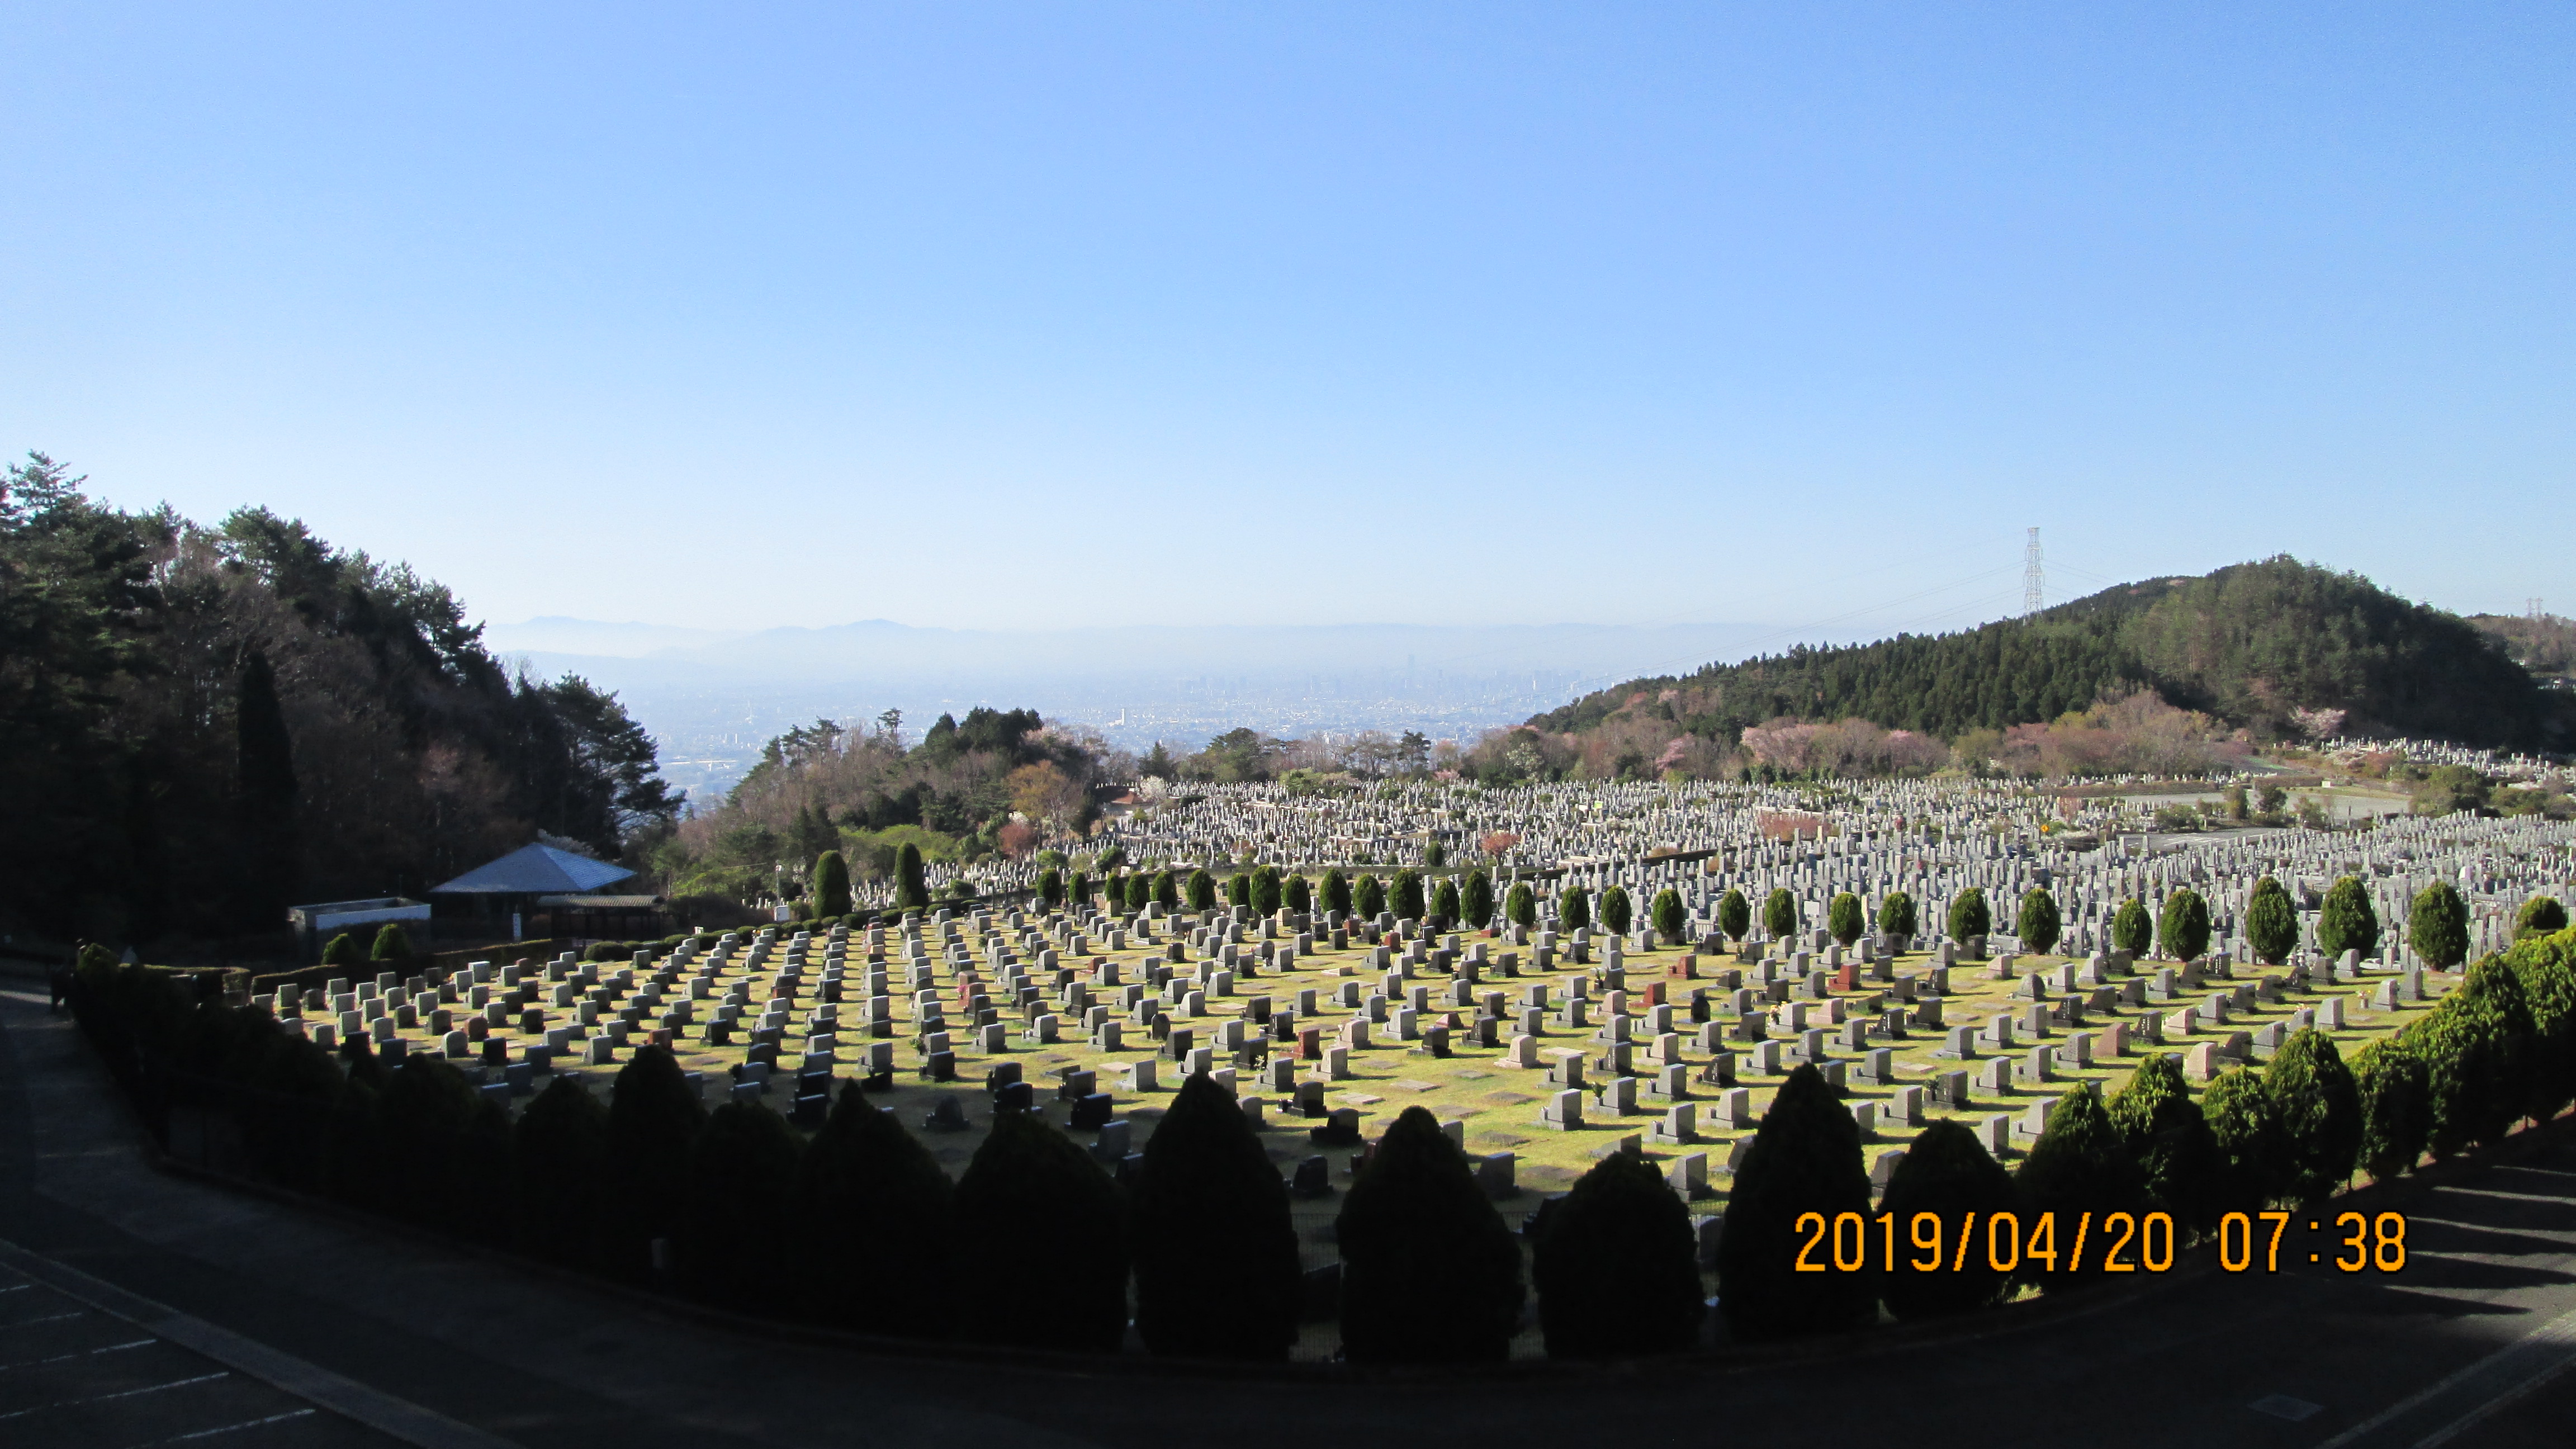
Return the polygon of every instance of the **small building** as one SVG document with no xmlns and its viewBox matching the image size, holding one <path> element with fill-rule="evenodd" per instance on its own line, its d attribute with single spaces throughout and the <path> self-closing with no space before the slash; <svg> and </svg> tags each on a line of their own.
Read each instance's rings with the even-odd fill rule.
<svg viewBox="0 0 2576 1449">
<path fill-rule="evenodd" d="M 432 904 L 401 897 L 387 897 L 289 906 L 287 917 L 301 955 L 314 958 L 332 937 L 346 931 L 363 931 L 364 943 L 369 945 L 381 923 L 397 921 L 408 923 L 406 929 L 427 933 L 433 912 Z"/>
<path fill-rule="evenodd" d="M 535 928 L 554 923 L 553 914 L 558 909 L 568 912 L 559 925 L 579 925 L 609 910 L 630 916 L 636 913 L 622 908 L 551 907 L 546 902 L 592 899 L 645 902 L 645 909 L 659 916 L 657 897 L 606 897 L 600 892 L 637 875 L 632 869 L 542 844 L 530 844 L 429 890 L 441 920 L 474 921 L 488 934 L 516 939 L 555 934 L 591 934 L 584 931 L 561 932 Z M 655 930 L 617 935 L 658 935 L 664 932 Z"/>
</svg>

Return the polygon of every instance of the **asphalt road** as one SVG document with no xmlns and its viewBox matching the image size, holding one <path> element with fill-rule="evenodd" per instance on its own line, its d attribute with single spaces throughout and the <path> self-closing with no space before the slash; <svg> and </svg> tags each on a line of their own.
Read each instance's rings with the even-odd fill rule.
<svg viewBox="0 0 2576 1449">
<path fill-rule="evenodd" d="M 1738 1352 L 1611 1370 L 1401 1381 L 1286 1375 L 1247 1379 L 1165 1372 L 1150 1364 L 1058 1365 L 917 1359 L 727 1325 L 404 1231 L 156 1172 L 85 1050 L 37 996 L 0 992 L 0 1240 L 0 1415 L 0 1444 L 26 1445 L 409 1443 L 456 1449 L 506 1442 L 623 1449 L 657 1445 L 1116 1445 L 1518 1444 L 1540 1441 L 1702 1444 L 1738 1438 L 1922 1445 L 2508 1446 L 2576 1443 L 2576 1240 L 2576 1119 L 2566 1119 L 2495 1154 L 2374 1195 L 2371 1208 L 2408 1213 L 2406 1266 L 2396 1273 L 2334 1271 L 2328 1233 L 2287 1235 L 2280 1272 L 2230 1274 L 2192 1265 L 2136 1290 L 1993 1314 L 1945 1330 L 1888 1329 L 1791 1354 Z"/>
</svg>

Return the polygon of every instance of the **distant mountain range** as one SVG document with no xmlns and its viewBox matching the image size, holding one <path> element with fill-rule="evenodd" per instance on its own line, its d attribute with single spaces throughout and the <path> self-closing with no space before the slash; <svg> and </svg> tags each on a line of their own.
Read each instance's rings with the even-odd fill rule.
<svg viewBox="0 0 2576 1449">
<path fill-rule="evenodd" d="M 1854 717 L 1949 738 L 1965 730 L 2047 721 L 2109 693 L 2149 686 L 2172 704 L 2271 734 L 2294 733 L 2300 711 L 2343 711 L 2346 731 L 2447 739 L 2478 746 L 2564 750 L 2576 741 L 2576 697 L 2548 687 L 2518 660 L 2539 645 L 2382 590 L 2361 576 L 2278 557 L 2191 576 L 2126 584 L 2030 616 L 1937 636 L 1904 635 L 1868 644 L 1814 648 L 1628 680 L 1532 717 L 1529 723 L 1551 731 L 1583 732 L 1639 707 L 1663 710 L 1688 732 L 1732 742 L 1744 728 L 1784 716 L 1820 721 Z"/>
</svg>

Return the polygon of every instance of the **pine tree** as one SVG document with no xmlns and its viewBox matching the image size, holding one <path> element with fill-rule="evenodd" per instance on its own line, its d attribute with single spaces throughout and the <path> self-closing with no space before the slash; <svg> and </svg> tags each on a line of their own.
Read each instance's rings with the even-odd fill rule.
<svg viewBox="0 0 2576 1449">
<path fill-rule="evenodd" d="M 943 1339 L 953 1331 L 956 1304 L 944 1278 L 954 1251 L 954 1185 L 932 1155 L 892 1114 L 870 1103 L 856 1081 L 843 1085 L 830 1117 L 806 1147 L 792 1191 L 793 1219 L 802 1234 L 801 1266 L 812 1282 L 807 1299 L 826 1321 L 891 1337 Z"/>
<path fill-rule="evenodd" d="M 1827 912 L 1827 929 L 1837 942 L 1849 949 L 1866 930 L 1866 916 L 1861 900 L 1856 894 L 1847 891 L 1838 893 L 1829 901 Z"/>
<path fill-rule="evenodd" d="M 1972 886 L 1965 889 L 1952 901 L 1947 918 L 1948 935 L 1953 941 L 1965 943 L 1971 937 L 1987 935 L 1991 930 L 1991 912 L 1982 888 Z"/>
<path fill-rule="evenodd" d="M 1613 884 L 1602 894 L 1599 915 L 1602 924 L 1612 934 L 1625 936 L 1633 921 L 1633 908 L 1629 897 L 1623 886 Z"/>
<path fill-rule="evenodd" d="M 1505 1361 L 1525 1295 L 1519 1247 L 1475 1182 L 1465 1157 L 1426 1109 L 1412 1105 L 1390 1126 L 1365 1170 L 1350 1190 L 1334 1225 L 1343 1260 L 1341 1331 L 1346 1358 L 1360 1364 Z"/>
<path fill-rule="evenodd" d="M 1107 1353 L 1117 1350 L 1127 1323 L 1128 1250 L 1122 1207 L 1114 1184 L 1085 1151 L 1036 1112 L 1008 1112 L 995 1116 L 992 1129 L 957 1184 L 954 1201 L 958 1251 L 950 1282 L 959 1300 L 977 1308 L 960 1323 L 965 1338 L 989 1344 Z"/>
<path fill-rule="evenodd" d="M 2058 1236 L 2055 1265 L 2038 1256 L 2032 1236 L 2026 1232 L 2020 1277 L 2051 1292 L 2099 1281 L 2109 1256 L 2107 1235 L 2097 1238 L 2111 1214 L 2125 1212 L 2135 1218 L 2147 1204 L 2140 1172 L 2103 1102 L 2090 1090 L 2078 1087 L 2059 1100 L 2029 1156 L 2014 1177 L 2022 1201 L 2035 1226 L 2045 1218 Z"/>
<path fill-rule="evenodd" d="M 1829 1225 L 1842 1212 L 1870 1216 L 1870 1192 L 1856 1124 L 1812 1064 L 1801 1064 L 1788 1075 L 1768 1108 L 1734 1180 L 1718 1249 L 1719 1302 L 1730 1331 L 1739 1339 L 1758 1340 L 1848 1329 L 1866 1322 L 1876 1297 L 1876 1279 L 1867 1273 L 1798 1273 L 1794 1265 L 1806 1237 L 1794 1225 L 1801 1214 L 1820 1213 Z"/>
<path fill-rule="evenodd" d="M 649 1044 L 639 1049 L 617 1076 L 608 1113 L 608 1218 L 603 1224 L 603 1246 L 613 1272 L 640 1277 L 650 1269 L 650 1242 L 674 1234 L 687 1201 L 690 1153 L 707 1115 L 669 1048 Z"/>
<path fill-rule="evenodd" d="M 1775 888 L 1766 900 L 1764 911 L 1764 927 L 1774 939 L 1787 939 L 1796 932 L 1799 922 L 1798 902 L 1786 888 Z"/>
<path fill-rule="evenodd" d="M 1900 1158 L 1881 1205 L 1882 1214 L 1894 1220 L 1900 1249 L 1894 1272 L 1883 1276 L 1882 1295 L 1890 1314 L 1906 1320 L 1958 1313 L 1991 1305 L 2000 1298 L 2007 1282 L 1975 1241 L 1977 1232 L 2000 1214 L 2017 1211 L 2019 1200 L 2011 1175 L 1990 1155 L 1975 1133 L 1956 1119 L 1931 1121 Z M 1918 1236 L 1917 1219 L 1927 1213 L 1939 1220 L 1938 1233 Z M 1969 1235 L 1971 1250 L 1962 1255 L 1957 1250 L 1961 1233 Z"/>
<path fill-rule="evenodd" d="M 522 1252 L 584 1267 L 596 1261 L 595 1231 L 603 1210 L 608 1158 L 608 1114 L 589 1091 L 568 1075 L 559 1075 L 526 1107 L 515 1128 L 518 1192 L 518 1237 Z"/>
<path fill-rule="evenodd" d="M 2134 897 L 2124 901 L 2115 913 L 2111 929 L 2114 948 L 2128 952 L 2133 960 L 2146 958 L 2153 945 L 2152 921 L 2142 902 Z"/>
<path fill-rule="evenodd" d="M 2319 945 L 2329 956 L 2339 958 L 2349 950 L 2367 958 L 2377 948 L 2381 928 L 2367 889 L 2359 877 L 2347 875 L 2337 880 L 2327 893 L 2322 904 L 2317 932 Z"/>
<path fill-rule="evenodd" d="M 897 888 L 897 908 L 906 911 L 927 911 L 930 904 L 925 867 L 918 845 L 906 840 L 897 847 L 895 871 Z M 1077 875 L 1077 899 L 1080 898 L 1079 879 Z"/>
<path fill-rule="evenodd" d="M 1883 899 L 1878 914 L 1878 927 L 1883 934 L 1900 938 L 1911 938 L 1916 932 L 1918 920 L 1916 904 L 1910 894 L 1902 891 L 1892 892 Z"/>
<path fill-rule="evenodd" d="M 846 859 L 838 849 L 824 850 L 817 858 L 812 873 L 812 894 L 816 916 L 820 918 L 838 918 L 848 915 L 852 906 L 850 878 Z"/>
<path fill-rule="evenodd" d="M 1687 926 L 1686 914 L 1679 892 L 1668 887 L 1659 891 L 1653 901 L 1651 913 L 1653 927 L 1665 945 L 1684 945 Z"/>
<path fill-rule="evenodd" d="M 2358 1159 L 2362 1168 L 2376 1181 L 2386 1181 L 2413 1170 L 2426 1149 L 2431 1131 L 2430 1080 L 2422 1061 L 2401 1037 L 2383 1037 L 2364 1047 L 2354 1061 L 2363 1127 Z"/>
<path fill-rule="evenodd" d="M 1612 1358 L 1682 1351 L 1694 1346 L 1705 1311 L 1688 1208 L 1643 1160 L 1613 1152 L 1588 1171 L 1553 1209 L 1534 1251 L 1533 1268 L 1545 1345 L 1552 1359 Z"/>
<path fill-rule="evenodd" d="M 1397 871 L 1391 891 L 1391 908 L 1400 920 L 1419 921 L 1427 913 L 1424 894 L 1423 879 L 1419 871 L 1408 867 Z"/>
<path fill-rule="evenodd" d="M 2205 901 L 2196 892 L 2186 888 L 2175 891 L 2167 900 L 2158 920 L 2158 936 L 2161 947 L 2168 955 L 2180 960 L 2190 960 L 2198 957 L 2206 949 L 2210 936 L 2210 920 Z"/>
<path fill-rule="evenodd" d="M 2300 1202 L 2312 1203 L 2341 1188 L 2352 1174 L 2363 1134 L 2359 1092 L 2331 1037 L 2312 1026 L 2295 1032 L 2266 1066 L 2262 1080 L 2273 1118 L 2281 1131 L 2286 1164 L 2285 1189 Z"/>
<path fill-rule="evenodd" d="M 2469 949 L 2467 904 L 2450 882 L 2436 880 L 2413 899 L 2409 922 L 2408 945 L 2435 969 L 2449 970 L 2464 960 Z"/>
<path fill-rule="evenodd" d="M 1588 894 L 1581 885 L 1568 885 L 1561 894 L 1559 904 L 1559 918 L 1561 927 L 1568 932 L 1588 926 L 1591 920 Z"/>
<path fill-rule="evenodd" d="M 1471 929 L 1483 929 L 1491 923 L 1495 914 L 1495 897 L 1492 877 L 1489 871 L 1480 867 L 1472 870 L 1467 875 L 1461 901 L 1464 924 Z"/>
<path fill-rule="evenodd" d="M 2024 948 L 2042 955 L 2052 952 L 2059 941 L 2062 925 L 2059 910 L 2050 892 L 2044 888 L 2033 887 L 2023 898 L 2014 933 Z"/>
<path fill-rule="evenodd" d="M 736 1101 L 715 1108 L 693 1145 L 689 1156 L 687 1197 L 673 1248 L 677 1272 L 683 1287 L 700 1300 L 744 1311 L 778 1312 L 796 1287 L 787 1280 L 770 1232 L 793 1187 L 805 1143 L 783 1117 L 763 1103 Z"/>
<path fill-rule="evenodd" d="M 258 931 L 278 930 L 299 883 L 302 847 L 297 824 L 299 786 L 293 763 L 291 740 L 277 693 L 274 673 L 264 653 L 254 650 L 245 658 L 238 686 L 236 714 L 237 773 L 236 800 L 238 839 L 235 856 L 240 879 L 237 919 L 243 928 Z"/>
<path fill-rule="evenodd" d="M 1147 1143 L 1133 1193 L 1137 1326 L 1149 1349 L 1160 1356 L 1283 1360 L 1296 1339 L 1302 1280 L 1297 1239 L 1283 1182 L 1234 1095 L 1201 1072 L 1188 1077 Z"/>
<path fill-rule="evenodd" d="M 2296 910 L 2286 891 L 2274 877 L 2267 875 L 2259 879 L 2249 899 L 2246 917 L 2246 937 L 2255 955 L 2266 964 L 2282 965 L 2297 947 L 2299 934 Z"/>
<path fill-rule="evenodd" d="M 1731 886 L 1721 898 L 1717 908 L 1717 922 L 1720 933 L 1730 940 L 1740 942 L 1748 933 L 1751 921 L 1749 903 L 1740 890 Z"/>
</svg>

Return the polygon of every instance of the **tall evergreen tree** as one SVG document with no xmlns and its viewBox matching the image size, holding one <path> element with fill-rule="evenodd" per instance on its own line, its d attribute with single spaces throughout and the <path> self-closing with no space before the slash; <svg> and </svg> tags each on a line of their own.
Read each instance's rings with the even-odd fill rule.
<svg viewBox="0 0 2576 1449">
<path fill-rule="evenodd" d="M 1256 915 L 1269 916 L 1280 910 L 1283 902 L 1283 892 L 1281 874 L 1275 865 L 1263 864 L 1253 872 L 1251 886 L 1251 904 Z"/>
<path fill-rule="evenodd" d="M 1235 1095 L 1199 1072 L 1188 1077 L 1146 1145 L 1133 1192 L 1137 1326 L 1149 1349 L 1160 1356 L 1282 1360 L 1296 1339 L 1302 1284 L 1298 1245 L 1285 1188 Z"/>
<path fill-rule="evenodd" d="M 237 759 L 236 805 L 239 837 L 235 856 L 240 872 L 239 927 L 258 931 L 281 930 L 300 878 L 302 852 L 297 823 L 299 788 L 288 729 L 277 693 L 274 671 L 264 653 L 252 651 L 244 662 L 238 685 L 236 719 Z"/>
<path fill-rule="evenodd" d="M 2131 959 L 2145 959 L 2153 946 L 2153 928 L 2152 921 L 2143 903 L 2134 897 L 2123 901 L 2115 913 L 2111 929 L 2114 948 L 2130 953 Z"/>
<path fill-rule="evenodd" d="M 1415 1105 L 1399 1114 L 1346 1199 L 1334 1225 L 1343 1260 L 1341 1329 L 1345 1355 L 1356 1364 L 1504 1361 L 1525 1296 L 1519 1247 L 1475 1182 L 1464 1155 L 1427 1110 Z"/>
<path fill-rule="evenodd" d="M 1313 892 L 1310 882 L 1301 874 L 1291 874 L 1286 878 L 1283 888 L 1283 899 L 1285 907 L 1291 912 L 1300 913 L 1310 912 L 1313 905 Z"/>
<path fill-rule="evenodd" d="M 1190 910 L 1195 913 L 1216 909 L 1217 893 L 1214 878 L 1205 868 L 1193 869 L 1188 879 L 1188 902 Z"/>
<path fill-rule="evenodd" d="M 2200 1236 L 2214 1230 L 2217 1219 L 2215 1184 L 2225 1169 L 2199 1103 L 2191 1099 L 2177 1054 L 2154 1053 L 2147 1056 L 2105 1105 L 2128 1153 L 2137 1164 L 2149 1202 L 2171 1215 L 2185 1236 Z"/>
<path fill-rule="evenodd" d="M 2287 1145 L 2260 1076 L 2249 1067 L 2236 1067 L 2213 1080 L 2204 1094 L 2204 1110 L 2224 1168 L 2217 1181 L 2218 1211 L 2252 1213 L 2262 1209 L 2285 1189 L 2287 1178 Z"/>
<path fill-rule="evenodd" d="M 2446 881 L 2436 880 L 2413 899 L 2409 922 L 2408 945 L 2429 964 L 2441 970 L 2450 970 L 2466 958 L 2469 946 L 2467 905 L 2455 887 Z"/>
<path fill-rule="evenodd" d="M 1357 883 L 1355 901 L 1356 914 L 1365 919 L 1373 919 L 1387 910 L 1387 896 L 1384 883 L 1375 875 L 1363 874 Z"/>
<path fill-rule="evenodd" d="M 2052 894 L 2043 887 L 2034 887 L 2024 895 L 2014 933 L 2025 948 L 2044 955 L 2053 951 L 2060 937 L 2062 924 L 2058 908 Z"/>
<path fill-rule="evenodd" d="M 1866 916 L 1861 900 L 1856 894 L 1847 891 L 1838 893 L 1828 903 L 1827 918 L 1827 929 L 1837 942 L 1847 948 L 1853 945 L 1866 930 Z"/>
<path fill-rule="evenodd" d="M 2282 965 L 2297 947 L 2299 932 L 2295 906 L 2278 879 L 2266 874 L 2258 880 L 2249 900 L 2246 918 L 2246 937 L 2255 955 L 2267 964 Z"/>
<path fill-rule="evenodd" d="M 2559 933 L 2549 937 L 2523 939 L 2504 958 L 2520 980 L 2521 990 L 2531 1022 L 2533 1064 L 2525 1107 L 2527 1114 L 2543 1122 L 2556 1116 L 2576 1099 L 2576 938 Z"/>
<path fill-rule="evenodd" d="M 1043 908 L 1052 911 L 1061 907 L 1065 898 L 1065 884 L 1061 872 L 1054 868 L 1049 868 L 1041 873 L 1037 883 L 1038 895 Z"/>
<path fill-rule="evenodd" d="M 2318 944 L 2329 956 L 2338 957 L 2350 950 L 2366 957 L 2377 949 L 2381 927 L 2367 889 L 2359 877 L 2347 875 L 2338 879 L 2325 895 L 2318 924 Z"/>
<path fill-rule="evenodd" d="M 904 841 L 897 847 L 895 869 L 898 908 L 907 911 L 927 911 L 931 903 L 926 880 L 926 869 L 919 847 L 911 841 Z"/>
<path fill-rule="evenodd" d="M 817 858 L 812 872 L 812 893 L 817 918 L 836 918 L 848 915 L 852 905 L 849 871 L 845 857 L 836 848 L 823 851 Z"/>
<path fill-rule="evenodd" d="M 1490 925 L 1495 915 L 1496 904 L 1492 874 L 1480 866 L 1468 873 L 1461 900 L 1464 924 L 1471 929 L 1482 929 Z"/>
<path fill-rule="evenodd" d="M 608 1160 L 608 1114 L 592 1094 L 569 1075 L 559 1075 L 527 1106 L 516 1126 L 519 1243 L 523 1252 L 583 1267 L 595 1262 L 597 1225 L 605 1207 L 604 1194 Z"/>
<path fill-rule="evenodd" d="M 1460 923 L 1462 915 L 1462 905 L 1454 879 L 1443 877 L 1434 890 L 1431 905 L 1431 912 L 1454 926 Z"/>
<path fill-rule="evenodd" d="M 2208 945 L 2211 929 L 2206 901 L 2196 892 L 2186 888 L 2175 891 L 2167 900 L 2158 920 L 2158 936 L 2161 949 L 2177 960 L 2190 960 L 2199 957 Z"/>
<path fill-rule="evenodd" d="M 1718 1247 L 1719 1302 L 1729 1328 L 1738 1339 L 1759 1340 L 1849 1329 L 1866 1322 L 1876 1298 L 1876 1276 L 1864 1273 L 1799 1273 L 1794 1266 L 1806 1237 L 1795 1226 L 1802 1213 L 1820 1213 L 1829 1225 L 1843 1211 L 1869 1217 L 1870 1195 L 1857 1126 L 1813 1064 L 1801 1064 L 1788 1075 L 1765 1114 L 1735 1178 Z"/>
<path fill-rule="evenodd" d="M 1552 1212 L 1534 1249 L 1533 1268 L 1545 1345 L 1551 1358 L 1609 1358 L 1676 1352 L 1693 1347 L 1705 1312 L 1688 1208 L 1649 1164 L 1614 1151 L 1586 1173 Z"/>
</svg>

